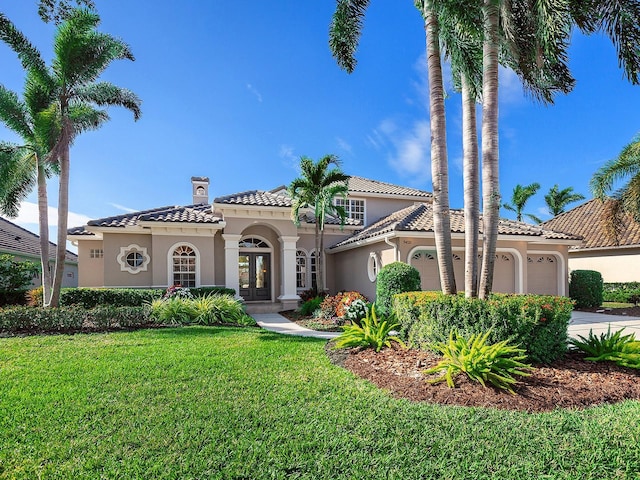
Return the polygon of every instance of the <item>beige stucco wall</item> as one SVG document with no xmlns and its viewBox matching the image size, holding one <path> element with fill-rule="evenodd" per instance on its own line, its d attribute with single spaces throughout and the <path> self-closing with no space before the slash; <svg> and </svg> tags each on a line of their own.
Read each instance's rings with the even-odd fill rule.
<svg viewBox="0 0 640 480">
<path fill-rule="evenodd" d="M 399 210 L 417 203 L 415 199 L 372 198 L 370 197 L 360 197 L 356 195 L 350 195 L 349 198 L 356 200 L 365 200 L 365 225 L 369 225 L 375 222 L 381 218 L 389 215 Z"/>
<path fill-rule="evenodd" d="M 214 237 L 210 235 L 201 235 L 197 236 L 183 235 L 153 235 L 152 258 L 153 270 L 152 285 L 158 287 L 164 287 L 173 284 L 173 280 L 170 276 L 169 267 L 169 253 L 174 251 L 180 245 L 187 245 L 195 249 L 197 257 L 197 286 L 210 286 L 216 284 L 215 277 L 215 248 Z"/>
<path fill-rule="evenodd" d="M 569 270 L 575 270 L 584 269 L 597 271 L 601 273 L 604 281 L 608 283 L 615 282 L 623 282 L 640 281 L 640 248 L 632 248 L 628 249 L 619 249 L 611 251 L 577 252 L 569 252 Z"/>
<path fill-rule="evenodd" d="M 78 270 L 78 286 L 83 287 L 104 287 L 104 258 L 90 258 L 90 249 L 103 249 L 103 242 L 100 240 L 88 240 L 86 241 L 78 241 L 78 257 L 79 261 Z"/>
<path fill-rule="evenodd" d="M 104 268 L 104 287 L 148 287 L 152 285 L 152 275 L 155 263 L 152 248 L 151 236 L 142 234 L 121 234 L 103 233 L 103 244 L 104 256 L 103 260 Z M 126 271 L 122 271 L 117 259 L 120 254 L 121 247 L 127 247 L 134 244 L 146 248 L 151 258 L 146 271 L 142 271 L 136 274 L 132 274 Z"/>
<path fill-rule="evenodd" d="M 352 290 L 358 291 L 363 294 L 371 301 L 375 301 L 376 291 L 376 283 L 369 280 L 368 273 L 368 263 L 372 252 L 382 259 L 382 264 L 393 262 L 393 249 L 388 245 L 383 242 L 364 246 L 357 249 L 342 252 L 329 256 L 333 257 L 333 263 L 335 279 L 335 289 L 329 291 L 334 295 L 337 291 Z"/>
</svg>

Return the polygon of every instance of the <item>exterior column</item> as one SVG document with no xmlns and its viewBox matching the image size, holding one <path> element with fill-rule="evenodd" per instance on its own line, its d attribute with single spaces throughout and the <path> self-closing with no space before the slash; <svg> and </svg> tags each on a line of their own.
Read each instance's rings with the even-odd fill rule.
<svg viewBox="0 0 640 480">
<path fill-rule="evenodd" d="M 230 288 L 236 291 L 236 298 L 240 298 L 239 293 L 239 242 L 242 236 L 239 234 L 222 234 L 225 244 L 225 284 L 226 288 Z"/>
<path fill-rule="evenodd" d="M 281 277 L 282 281 L 281 290 L 282 294 L 278 298 L 285 310 L 296 308 L 300 298 L 297 294 L 296 273 L 296 243 L 299 238 L 298 236 L 282 236 L 278 238 L 281 245 Z"/>
</svg>

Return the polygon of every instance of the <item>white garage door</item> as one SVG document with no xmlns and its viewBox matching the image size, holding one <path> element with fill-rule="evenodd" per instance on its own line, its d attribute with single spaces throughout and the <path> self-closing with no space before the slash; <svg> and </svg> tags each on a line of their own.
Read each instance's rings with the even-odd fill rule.
<svg viewBox="0 0 640 480">
<path fill-rule="evenodd" d="M 528 254 L 527 259 L 527 277 L 528 293 L 534 294 L 553 295 L 558 295 L 558 260 L 554 255 L 534 254 Z"/>
<path fill-rule="evenodd" d="M 421 279 L 421 287 L 423 291 L 430 291 L 441 290 L 438 265 L 435 250 L 425 250 L 416 250 L 410 260 L 410 264 L 419 271 Z M 515 293 L 515 264 L 513 256 L 508 253 L 497 253 L 494 273 L 494 278 L 493 291 L 504 293 Z M 465 268 L 463 252 L 453 252 L 454 273 L 457 287 L 459 291 L 464 291 L 464 270 Z M 481 268 L 481 257 L 479 257 L 479 268 Z"/>
</svg>

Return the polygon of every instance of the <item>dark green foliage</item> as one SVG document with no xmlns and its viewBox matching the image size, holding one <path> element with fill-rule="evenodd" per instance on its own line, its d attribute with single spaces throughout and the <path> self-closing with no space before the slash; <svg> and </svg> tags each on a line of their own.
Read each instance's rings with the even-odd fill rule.
<svg viewBox="0 0 640 480">
<path fill-rule="evenodd" d="M 594 335 L 591 329 L 588 338 L 578 335 L 578 339 L 571 339 L 569 344 L 589 355 L 585 359 L 593 361 L 602 361 L 606 360 L 615 362 L 619 365 L 633 368 L 640 369 L 640 342 L 635 340 L 635 334 L 622 335 L 624 328 L 612 334 L 609 326 L 607 333 L 603 333 L 598 337 Z"/>
<path fill-rule="evenodd" d="M 381 315 L 389 315 L 392 311 L 392 303 L 393 295 L 405 292 L 419 291 L 421 287 L 420 275 L 417 269 L 403 262 L 393 262 L 383 267 L 378 274 L 376 282 L 376 307 Z"/>
<path fill-rule="evenodd" d="M 447 342 L 435 344 L 434 348 L 442 354 L 443 358 L 436 366 L 426 370 L 424 374 L 433 374 L 445 370 L 443 375 L 428 382 L 435 383 L 446 380 L 449 387 L 454 388 L 454 377 L 461 373 L 465 373 L 469 378 L 480 383 L 484 386 L 488 383 L 500 389 L 507 390 L 514 395 L 513 386 L 516 382 L 514 375 L 527 376 L 531 366 L 522 362 L 526 357 L 524 349 L 509 344 L 506 340 L 493 344 L 488 344 L 487 339 L 491 333 L 471 335 L 468 340 L 458 335 L 452 329 Z"/>
<path fill-rule="evenodd" d="M 573 306 L 571 301 L 564 297 L 525 295 L 492 294 L 488 301 L 475 298 L 468 299 L 461 295 L 445 295 L 439 292 L 411 292 L 397 295 L 394 299 L 394 307 L 400 326 L 400 337 L 406 340 L 410 347 L 425 349 L 431 349 L 434 344 L 446 342 L 452 330 L 456 330 L 460 336 L 467 338 L 490 330 L 489 343 L 497 343 L 506 340 L 525 348 L 528 359 L 533 362 L 550 363 L 562 355 L 567 349 L 567 330 Z"/>
<path fill-rule="evenodd" d="M 77 306 L 53 308 L 27 307 L 19 306 L 0 310 L 0 332 L 69 332 L 99 330 L 118 328 L 129 328 L 148 325 L 151 323 L 147 309 L 140 307 L 125 307 L 103 306 L 90 310 Z"/>
<path fill-rule="evenodd" d="M 101 305 L 134 306 L 139 307 L 151 302 L 162 297 L 165 293 L 165 289 L 99 288 L 72 288 L 61 291 L 61 302 L 62 306 L 79 305 L 89 309 Z M 200 287 L 189 289 L 190 294 L 194 297 L 201 297 L 210 294 L 221 294 L 235 296 L 235 290 L 222 287 Z"/>
<path fill-rule="evenodd" d="M 8 290 L 0 290 L 0 308 L 8 305 L 25 305 L 27 302 L 27 296 L 28 290 L 22 289 L 12 289 Z"/>
<path fill-rule="evenodd" d="M 624 283 L 604 283 L 603 300 L 605 302 L 632 303 L 636 304 L 640 303 L 640 282 L 628 282 Z"/>
<path fill-rule="evenodd" d="M 243 305 L 231 295 L 217 294 L 212 294 L 193 298 L 181 296 L 175 296 L 167 298 L 157 299 L 149 304 L 151 317 L 158 323 L 166 325 L 190 325 L 194 324 L 207 325 L 228 325 L 251 326 L 255 325 L 255 320 L 246 314 Z"/>
<path fill-rule="evenodd" d="M 603 301 L 603 281 L 602 276 L 599 272 L 591 270 L 573 270 L 570 276 L 569 295 L 571 299 L 575 301 L 576 308 L 584 308 L 597 307 L 601 305 Z"/>
<path fill-rule="evenodd" d="M 323 297 L 317 296 L 306 301 L 300 306 L 299 311 L 301 315 L 307 316 L 312 315 L 320 306 L 323 301 Z"/>
<path fill-rule="evenodd" d="M 3 254 L 0 257 L 0 290 L 6 290 L 23 289 L 31 284 L 33 277 L 38 273 L 40 269 L 35 263 L 28 261 L 21 261 L 14 259 L 13 255 Z"/>
</svg>

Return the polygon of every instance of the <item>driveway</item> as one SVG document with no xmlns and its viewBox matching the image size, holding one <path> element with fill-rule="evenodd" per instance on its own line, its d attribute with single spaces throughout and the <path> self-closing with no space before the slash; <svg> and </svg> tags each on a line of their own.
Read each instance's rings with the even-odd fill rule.
<svg viewBox="0 0 640 480">
<path fill-rule="evenodd" d="M 609 315 L 600 313 L 596 313 L 573 311 L 568 331 L 570 337 L 576 337 L 580 335 L 586 338 L 589 334 L 589 330 L 593 330 L 594 335 L 599 335 L 607 332 L 609 325 L 612 332 L 623 329 L 624 327 L 624 334 L 634 333 L 636 338 L 640 340 L 640 317 L 629 317 L 621 315 Z"/>
</svg>

